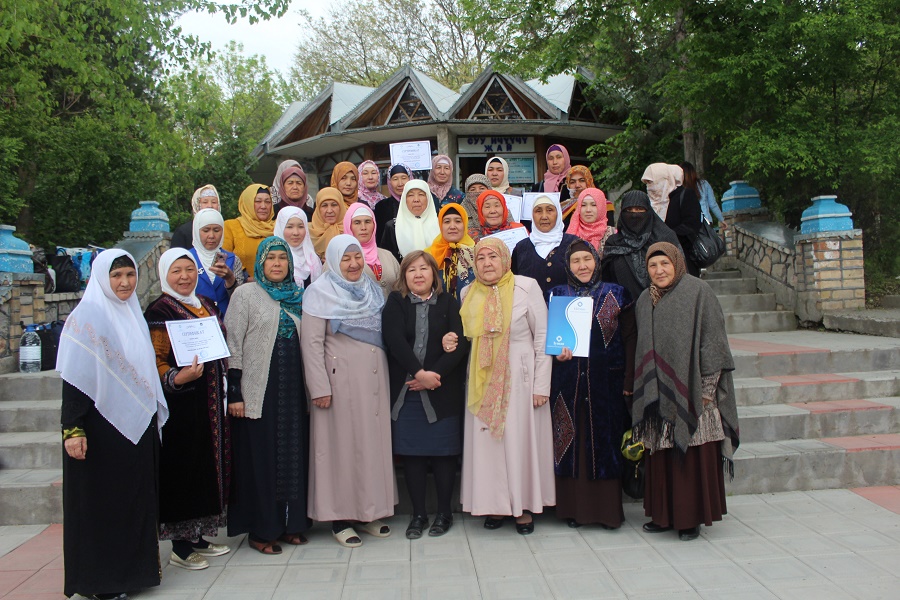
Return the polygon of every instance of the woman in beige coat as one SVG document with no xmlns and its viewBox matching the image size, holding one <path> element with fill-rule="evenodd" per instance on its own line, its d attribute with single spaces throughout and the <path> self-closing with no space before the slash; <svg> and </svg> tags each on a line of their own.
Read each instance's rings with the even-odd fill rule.
<svg viewBox="0 0 900 600">
<path fill-rule="evenodd" d="M 461 315 L 465 334 L 471 341 L 465 421 L 461 494 L 463 510 L 474 515 L 485 515 L 485 529 L 499 529 L 505 516 L 515 516 L 517 532 L 524 535 L 534 531 L 532 513 L 543 513 L 543 507 L 555 504 L 552 424 L 548 402 L 552 367 L 551 358 L 545 354 L 547 310 L 539 284 L 531 278 L 513 275 L 510 270 L 510 256 L 507 246 L 499 239 L 487 237 L 475 246 L 475 282 L 465 289 Z"/>
<path fill-rule="evenodd" d="M 312 400 L 309 505 L 309 517 L 319 521 L 332 521 L 332 532 L 337 542 L 346 547 L 357 547 L 362 543 L 353 527 L 353 522 L 358 522 L 363 530 L 376 537 L 388 537 L 391 529 L 377 519 L 393 516 L 397 495 L 392 465 L 388 368 L 382 340 L 381 317 L 384 297 L 377 283 L 363 273 L 366 265 L 360 242 L 352 236 L 342 233 L 330 240 L 326 252 L 326 272 L 309 287 L 304 297 L 302 348 L 307 389 Z"/>
</svg>

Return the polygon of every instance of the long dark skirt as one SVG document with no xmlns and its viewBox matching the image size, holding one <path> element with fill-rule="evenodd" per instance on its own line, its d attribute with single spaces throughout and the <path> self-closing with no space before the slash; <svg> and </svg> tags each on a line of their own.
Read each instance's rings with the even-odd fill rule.
<svg viewBox="0 0 900 600">
<path fill-rule="evenodd" d="M 87 459 L 74 460 L 63 451 L 64 563 L 64 592 L 66 596 L 128 592 L 160 585 L 160 568 L 157 535 L 158 503 L 158 484 L 157 479 L 159 440 L 155 415 L 137 445 L 133 444 L 114 428 L 94 407 L 84 417 L 83 425 L 88 442 Z"/>
<path fill-rule="evenodd" d="M 295 334 L 291 339 L 277 338 L 273 351 L 261 419 L 239 418 L 232 421 L 233 482 L 228 513 L 228 536 L 248 533 L 259 540 L 272 541 L 286 533 L 300 533 L 309 529 L 312 523 L 307 514 L 309 437 L 309 422 L 300 355 L 299 336 Z"/>
<path fill-rule="evenodd" d="M 718 441 L 690 447 L 683 457 L 676 449 L 658 450 L 646 459 L 644 511 L 657 525 L 679 529 L 689 529 L 702 524 L 709 526 L 715 521 L 720 521 L 727 512 L 723 470 Z"/>
<path fill-rule="evenodd" d="M 587 410 L 579 410 L 579 424 L 576 430 L 575 443 L 579 449 L 578 472 L 577 478 L 556 476 L 556 516 L 562 519 L 573 519 L 582 524 L 602 524 L 609 527 L 619 528 L 624 520 L 621 478 L 590 480 L 588 469 L 588 457 L 591 451 L 589 447 L 587 434 L 590 430 L 587 420 Z"/>
</svg>

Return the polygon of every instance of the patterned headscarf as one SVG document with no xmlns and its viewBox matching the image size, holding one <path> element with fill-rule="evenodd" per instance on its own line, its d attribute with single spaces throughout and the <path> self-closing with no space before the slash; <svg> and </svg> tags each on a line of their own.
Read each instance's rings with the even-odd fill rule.
<svg viewBox="0 0 900 600">
<path fill-rule="evenodd" d="M 357 189 L 354 189 L 349 196 L 345 195 L 341 192 L 343 196 L 343 202 L 347 207 L 358 200 L 358 193 L 359 173 L 356 166 L 350 162 L 345 161 L 339 163 L 334 167 L 331 178 L 330 186 L 338 189 L 338 182 L 342 180 L 347 173 L 352 173 L 356 176 L 357 182 Z"/>
<path fill-rule="evenodd" d="M 358 195 L 359 201 L 365 202 L 370 208 L 374 208 L 377 203 L 386 197 L 379 191 L 378 183 L 373 189 L 366 188 L 364 184 L 362 174 L 364 169 L 369 166 L 373 167 L 380 172 L 376 163 L 371 160 L 366 160 L 359 164 L 357 169 L 359 174 L 358 185 Z"/>
<path fill-rule="evenodd" d="M 483 174 L 477 173 L 468 177 L 465 182 L 464 188 L 465 198 L 461 204 L 467 213 L 469 222 L 473 225 L 477 225 L 479 221 L 477 204 L 477 200 L 481 192 L 470 192 L 469 189 L 473 184 L 480 184 L 491 190 L 490 180 Z"/>
<path fill-rule="evenodd" d="M 293 274 L 294 270 L 292 253 L 286 241 L 278 237 L 272 236 L 263 240 L 258 247 L 255 262 L 254 274 L 256 281 L 267 293 L 274 300 L 280 303 L 278 337 L 290 339 L 296 332 L 296 325 L 287 313 L 289 313 L 298 319 L 302 318 L 302 305 L 303 289 L 296 284 Z M 287 254 L 288 268 L 282 281 L 269 281 L 264 272 L 264 264 L 269 253 L 274 250 L 282 250 Z"/>
<path fill-rule="evenodd" d="M 446 155 L 439 154 L 432 159 L 432 169 L 429 174 L 427 182 L 434 198 L 439 202 L 446 196 L 452 186 L 452 179 L 453 165 L 451 159 Z M 438 184 L 434 176 L 434 170 L 440 162 L 450 167 L 450 177 L 445 184 Z"/>
<path fill-rule="evenodd" d="M 572 189 L 571 177 L 577 173 L 583 176 L 587 185 L 587 189 L 595 187 L 593 176 L 588 167 L 580 165 L 575 165 L 570 168 L 566 178 L 566 186 L 570 189 Z M 574 196 L 561 202 L 561 207 L 564 219 L 569 219 L 574 212 L 578 197 Z"/>
<path fill-rule="evenodd" d="M 601 278 L 601 258 L 594 246 L 585 240 L 577 240 L 569 245 L 566 251 L 564 269 L 566 273 L 568 284 L 575 289 L 578 296 L 589 296 L 604 283 Z M 572 271 L 570 267 L 570 262 L 571 256 L 576 252 L 588 252 L 592 254 L 595 262 L 595 267 L 591 278 L 587 283 L 582 283 Z"/>
<path fill-rule="evenodd" d="M 465 336 L 471 339 L 467 401 L 468 410 L 486 424 L 495 439 L 503 439 L 510 394 L 511 378 L 509 359 L 510 331 L 515 280 L 510 268 L 511 259 L 509 250 L 504 242 L 495 238 L 484 238 L 475 245 L 475 256 L 490 249 L 500 255 L 502 275 L 498 281 L 492 284 L 485 283 L 476 269 L 476 281 L 470 286 L 460 311 Z"/>
<path fill-rule="evenodd" d="M 204 197 L 216 197 L 219 202 L 220 209 L 221 207 L 221 201 L 217 189 L 211 184 L 207 184 L 196 189 L 192 196 L 191 205 L 192 203 L 192 212 L 196 215 L 201 210 L 200 203 L 200 199 Z"/>
</svg>

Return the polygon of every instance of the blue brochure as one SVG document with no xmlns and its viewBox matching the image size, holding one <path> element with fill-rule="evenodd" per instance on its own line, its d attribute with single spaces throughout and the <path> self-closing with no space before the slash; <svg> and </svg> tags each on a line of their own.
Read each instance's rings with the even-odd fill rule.
<svg viewBox="0 0 900 600">
<path fill-rule="evenodd" d="M 591 329 L 593 313 L 593 299 L 589 297 L 552 296 L 550 300 L 549 306 L 547 335 L 545 349 L 546 354 L 555 356 L 561 354 L 564 347 L 569 348 L 576 357 L 589 357 Z"/>
</svg>

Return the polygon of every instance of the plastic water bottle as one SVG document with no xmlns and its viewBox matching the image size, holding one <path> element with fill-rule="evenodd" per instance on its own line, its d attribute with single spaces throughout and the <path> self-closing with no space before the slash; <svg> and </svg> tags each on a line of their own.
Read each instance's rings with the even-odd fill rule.
<svg viewBox="0 0 900 600">
<path fill-rule="evenodd" d="M 41 343 L 40 338 L 36 330 L 36 325 L 26 325 L 26 329 L 21 337 L 19 351 L 19 366 L 20 372 L 27 373 L 36 373 L 41 371 Z"/>
</svg>

